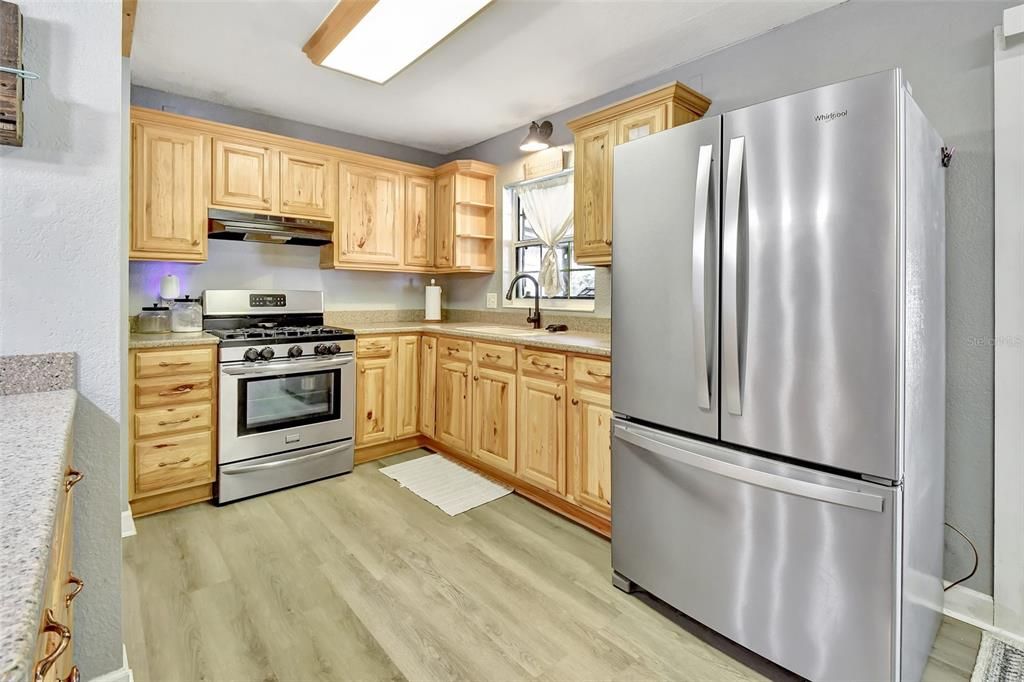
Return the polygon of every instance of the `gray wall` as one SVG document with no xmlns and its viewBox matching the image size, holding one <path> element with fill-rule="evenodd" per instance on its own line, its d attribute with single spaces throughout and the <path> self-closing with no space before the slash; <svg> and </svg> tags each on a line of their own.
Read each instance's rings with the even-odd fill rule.
<svg viewBox="0 0 1024 682">
<path fill-rule="evenodd" d="M 25 131 L 23 147 L 0 147 L 0 345 L 1 355 L 59 352 L 76 352 L 78 398 L 73 431 L 74 462 L 86 477 L 75 489 L 74 524 L 74 568 L 86 587 L 75 603 L 75 661 L 87 681 L 122 667 L 120 493 L 122 374 L 127 353 L 122 334 L 123 251 L 122 212 L 122 63 L 120 55 L 121 3 L 108 0 L 87 3 L 19 0 L 24 19 L 24 63 L 42 76 L 26 83 L 24 105 Z"/>
<path fill-rule="evenodd" d="M 966 585 L 990 595 L 992 587 L 992 537 L 993 353 L 989 344 L 975 342 L 993 335 L 993 94 L 992 89 L 993 27 L 1001 23 L 1002 10 L 1021 1 L 919 2 L 876 2 L 855 0 L 571 108 L 545 117 L 554 123 L 553 143 L 564 144 L 573 141 L 564 122 L 612 102 L 676 79 L 711 97 L 713 114 L 846 78 L 900 66 L 913 86 L 914 96 L 947 143 L 957 147 L 957 156 L 947 175 L 947 521 L 961 528 L 977 545 L 982 558 L 978 572 Z M 517 147 L 528 120 L 520 128 L 450 155 L 505 164 L 522 156 Z M 463 307 L 485 307 L 485 293 L 500 291 L 500 273 L 493 278 L 449 279 L 449 296 Z M 946 574 L 950 579 L 970 571 L 971 555 L 954 534 L 947 532 Z M 598 298 L 609 296 L 608 290 L 598 290 Z"/>
<path fill-rule="evenodd" d="M 268 114 L 258 113 L 136 85 L 131 86 L 131 105 L 138 106 L 249 128 L 379 156 L 433 167 L 445 162 L 445 156 L 436 153 L 398 144 L 276 117 Z"/>
</svg>

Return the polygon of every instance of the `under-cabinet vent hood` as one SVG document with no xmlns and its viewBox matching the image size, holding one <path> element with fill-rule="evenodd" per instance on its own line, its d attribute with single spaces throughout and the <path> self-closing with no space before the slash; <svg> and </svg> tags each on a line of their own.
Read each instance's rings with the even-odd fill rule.
<svg viewBox="0 0 1024 682">
<path fill-rule="evenodd" d="M 324 221 L 211 209 L 208 213 L 209 224 L 208 235 L 210 239 L 237 240 L 266 243 L 317 246 L 331 243 L 334 227 L 332 222 Z"/>
</svg>

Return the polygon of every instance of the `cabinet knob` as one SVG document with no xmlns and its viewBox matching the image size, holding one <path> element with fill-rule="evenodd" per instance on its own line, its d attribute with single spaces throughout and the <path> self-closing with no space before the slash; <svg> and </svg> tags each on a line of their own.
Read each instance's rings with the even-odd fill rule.
<svg viewBox="0 0 1024 682">
<path fill-rule="evenodd" d="M 365 374 L 366 370 L 364 366 L 363 368 L 360 368 L 360 373 Z"/>
<path fill-rule="evenodd" d="M 574 406 L 579 404 L 579 403 L 578 399 L 574 398 L 571 399 L 571 404 L 574 405 Z"/>
<path fill-rule="evenodd" d="M 474 376 L 474 381 L 479 381 L 480 376 Z"/>
<path fill-rule="evenodd" d="M 554 397 L 555 401 L 561 401 L 562 397 L 560 394 L 555 394 Z"/>
<path fill-rule="evenodd" d="M 612 245 L 612 241 L 610 240 L 604 240 L 604 244 L 608 246 L 610 246 Z"/>
<path fill-rule="evenodd" d="M 199 240 L 195 240 L 192 242 L 192 246 L 197 247 L 200 245 L 200 244 Z M 77 668 L 76 669 L 77 671 Z"/>
</svg>

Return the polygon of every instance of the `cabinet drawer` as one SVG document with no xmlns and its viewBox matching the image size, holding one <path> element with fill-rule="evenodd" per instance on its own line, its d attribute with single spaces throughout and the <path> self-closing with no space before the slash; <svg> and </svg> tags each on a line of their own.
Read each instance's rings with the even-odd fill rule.
<svg viewBox="0 0 1024 682">
<path fill-rule="evenodd" d="M 611 386 L 611 371 L 610 362 L 607 361 L 578 357 L 572 359 L 572 373 L 574 384 L 590 386 L 596 388 L 610 390 Z"/>
<path fill-rule="evenodd" d="M 450 338 L 438 338 L 438 361 L 457 360 L 468 363 L 472 362 L 472 342 L 468 340 L 461 340 Z"/>
<path fill-rule="evenodd" d="M 476 342 L 474 346 L 474 359 L 477 365 L 482 366 L 488 366 L 501 369 L 515 370 L 516 366 L 516 351 L 515 347 Z"/>
<path fill-rule="evenodd" d="M 528 349 L 519 349 L 519 363 L 523 373 L 549 377 L 566 378 L 566 357 L 560 354 Z"/>
<path fill-rule="evenodd" d="M 369 338 L 361 338 L 357 339 L 357 357 L 361 358 L 376 357 L 389 357 L 394 351 L 395 338 L 391 337 L 373 337 Z"/>
<path fill-rule="evenodd" d="M 160 377 L 135 381 L 135 408 L 143 408 L 157 406 L 170 406 L 189 403 L 202 402 L 210 402 L 214 394 L 213 384 L 214 378 L 208 375 L 193 375 L 176 377 Z"/>
<path fill-rule="evenodd" d="M 165 350 L 150 352 L 140 352 L 136 354 L 135 369 L 135 376 L 140 379 L 145 378 L 191 374 L 211 373 L 214 368 L 214 347 Z"/>
<path fill-rule="evenodd" d="M 135 413 L 134 433 L 136 438 L 143 438 L 156 435 L 203 429 L 210 429 L 212 425 L 212 405 L 207 403 L 179 407 L 159 408 L 141 411 Z"/>
<path fill-rule="evenodd" d="M 212 481 L 212 432 L 206 431 L 197 433 L 165 437 L 135 444 L 134 450 L 135 462 L 135 491 L 142 493 L 169 489 L 191 484 L 198 484 Z"/>
</svg>

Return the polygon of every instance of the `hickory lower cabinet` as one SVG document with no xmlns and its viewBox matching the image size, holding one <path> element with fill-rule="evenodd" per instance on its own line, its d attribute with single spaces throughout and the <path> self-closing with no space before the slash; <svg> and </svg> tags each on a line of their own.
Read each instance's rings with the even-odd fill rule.
<svg viewBox="0 0 1024 682">
<path fill-rule="evenodd" d="M 129 501 L 134 517 L 178 507 L 212 498 L 212 488 L 216 475 L 216 409 L 217 395 L 216 372 L 216 345 L 129 350 L 130 378 L 129 455 Z"/>
<path fill-rule="evenodd" d="M 357 342 L 358 387 L 357 462 L 362 462 L 422 446 L 433 448 L 515 488 L 518 493 L 606 535 L 610 532 L 611 478 L 610 362 L 603 358 L 433 334 L 360 336 Z"/>
</svg>

